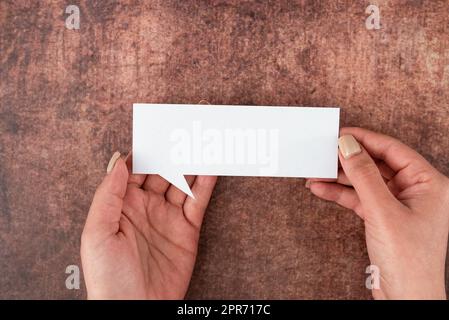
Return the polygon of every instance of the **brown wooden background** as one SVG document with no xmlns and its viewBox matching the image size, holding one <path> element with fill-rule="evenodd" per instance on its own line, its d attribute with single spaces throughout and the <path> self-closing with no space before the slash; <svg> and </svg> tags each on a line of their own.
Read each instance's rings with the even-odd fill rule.
<svg viewBox="0 0 449 320">
<path fill-rule="evenodd" d="M 192 0 L 118 1 L 19 1 L 1 0 L 0 5 L 0 272 L 0 298 L 85 298 L 85 289 L 70 291 L 65 288 L 65 266 L 79 263 L 79 239 L 94 190 L 104 173 L 107 162 L 116 149 L 126 153 L 131 147 L 131 111 L 133 102 L 162 103 L 197 103 L 202 99 L 218 104 L 342 106 L 342 125 L 358 125 L 396 136 L 415 148 L 445 174 L 449 174 L 449 3 L 445 0 L 353 1 L 346 0 L 252 1 L 196 1 Z M 371 298 L 364 286 L 367 259 L 362 222 L 351 213 L 315 198 L 303 187 L 303 179 L 227 178 L 219 180 L 203 226 L 198 259 L 188 298 Z M 365 8 L 371 3 L 380 5 L 382 30 L 368 31 L 365 27 Z M 76 3 L 81 8 L 81 30 L 65 29 L 65 6 Z"/>
</svg>

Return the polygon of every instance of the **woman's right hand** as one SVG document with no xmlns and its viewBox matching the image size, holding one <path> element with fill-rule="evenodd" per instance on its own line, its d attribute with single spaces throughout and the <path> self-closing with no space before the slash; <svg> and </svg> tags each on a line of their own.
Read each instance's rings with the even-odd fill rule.
<svg viewBox="0 0 449 320">
<path fill-rule="evenodd" d="M 372 291 L 374 298 L 393 299 L 445 299 L 445 263 L 447 250 L 449 223 L 449 179 L 435 169 L 419 154 L 402 143 L 390 137 L 359 128 L 343 128 L 340 133 L 339 145 L 341 168 L 337 181 L 325 181 L 311 178 L 306 184 L 315 195 L 323 199 L 335 202 L 344 207 L 352 210 L 364 220 L 367 246 L 371 264 L 379 267 L 380 277 L 380 288 Z"/>
</svg>

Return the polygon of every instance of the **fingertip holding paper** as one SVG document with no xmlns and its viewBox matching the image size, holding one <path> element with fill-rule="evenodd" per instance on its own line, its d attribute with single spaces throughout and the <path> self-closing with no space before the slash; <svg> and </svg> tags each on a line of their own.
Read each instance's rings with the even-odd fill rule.
<svg viewBox="0 0 449 320">
<path fill-rule="evenodd" d="M 133 104 L 133 173 L 142 174 L 158 174 L 190 196 L 195 197 L 183 175 L 249 176 L 262 177 L 337 178 L 338 166 L 338 141 L 340 108 L 244 106 L 193 105 L 168 104 Z"/>
</svg>

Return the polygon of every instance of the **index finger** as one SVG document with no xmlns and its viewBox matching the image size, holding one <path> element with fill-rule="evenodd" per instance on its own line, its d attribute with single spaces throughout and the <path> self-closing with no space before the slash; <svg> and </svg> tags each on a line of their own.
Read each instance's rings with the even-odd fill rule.
<svg viewBox="0 0 449 320">
<path fill-rule="evenodd" d="M 197 176 L 194 183 L 192 187 L 192 192 L 195 196 L 195 199 L 187 197 L 183 206 L 185 215 L 187 220 L 193 225 L 198 228 L 200 228 L 203 218 L 206 209 L 208 205 L 210 199 L 218 177 L 212 176 Z"/>
<path fill-rule="evenodd" d="M 132 171 L 132 162 L 133 164 L 132 156 L 132 152 L 133 151 L 129 152 L 125 159 L 125 160 L 127 167 L 129 173 L 128 184 L 133 184 L 140 188 L 144 182 L 147 176 L 148 175 L 140 174 L 133 174 Z"/>
</svg>

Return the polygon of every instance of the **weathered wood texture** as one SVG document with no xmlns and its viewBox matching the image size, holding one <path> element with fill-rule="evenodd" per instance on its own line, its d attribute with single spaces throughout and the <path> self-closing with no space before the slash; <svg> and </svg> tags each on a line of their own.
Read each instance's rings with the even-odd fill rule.
<svg viewBox="0 0 449 320">
<path fill-rule="evenodd" d="M 445 174 L 449 174 L 449 2 L 444 0 L 352 1 L 347 0 L 253 1 L 195 1 L 191 0 L 121 1 L 49 1 L 1 0 L 0 5 L 0 153 L 0 298 L 84 298 L 86 289 L 71 291 L 65 288 L 65 266 L 79 263 L 79 239 L 93 192 L 103 175 L 109 158 L 116 149 L 125 152 L 131 148 L 132 102 L 165 103 L 197 103 L 203 98 L 214 104 L 342 106 L 342 125 L 358 125 L 396 136 L 416 149 Z M 362 223 L 355 215 L 335 205 L 315 199 L 304 187 L 302 179 L 220 178 L 207 213 L 201 236 L 199 255 L 188 298 L 371 298 L 365 286 L 365 269 L 368 264 Z M 368 31 L 365 27 L 365 9 L 369 3 L 379 4 L 381 11 L 382 30 Z M 65 29 L 65 6 L 76 3 L 81 9 L 81 30 Z"/>
</svg>

